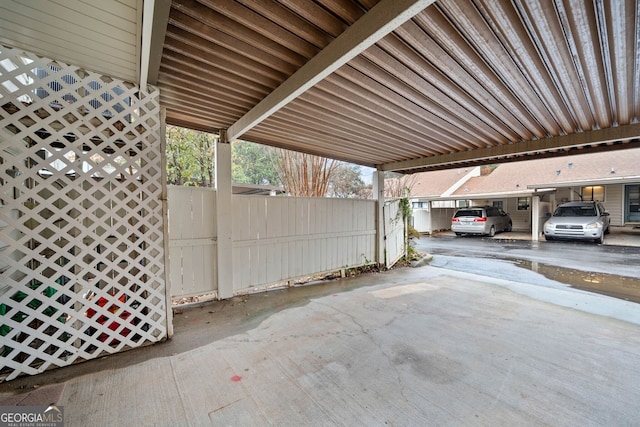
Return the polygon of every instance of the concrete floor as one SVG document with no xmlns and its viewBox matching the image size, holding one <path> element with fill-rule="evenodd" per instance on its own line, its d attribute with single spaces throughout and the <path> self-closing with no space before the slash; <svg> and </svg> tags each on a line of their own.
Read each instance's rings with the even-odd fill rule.
<svg viewBox="0 0 640 427">
<path fill-rule="evenodd" d="M 263 425 L 311 426 L 320 425 L 486 425 L 623 426 L 640 424 L 640 312 L 638 304 L 572 290 L 543 288 L 431 267 L 401 269 L 323 284 L 258 294 L 186 310 L 175 316 L 175 337 L 171 341 L 0 385 L 0 399 L 10 399 L 38 384 L 64 406 L 66 426 L 121 425 L 231 425 L 240 426 Z"/>
</svg>

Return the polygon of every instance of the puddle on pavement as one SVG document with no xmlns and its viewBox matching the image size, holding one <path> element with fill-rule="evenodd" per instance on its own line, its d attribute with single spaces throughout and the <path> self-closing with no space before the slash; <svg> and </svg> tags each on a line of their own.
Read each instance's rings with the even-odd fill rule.
<svg viewBox="0 0 640 427">
<path fill-rule="evenodd" d="M 594 272 L 588 272 L 558 267 L 527 260 L 519 260 L 514 263 L 520 267 L 533 271 L 542 275 L 549 279 L 566 284 L 574 288 L 609 296 L 633 302 L 640 303 L 640 279 L 632 278 L 604 273 Z"/>
</svg>

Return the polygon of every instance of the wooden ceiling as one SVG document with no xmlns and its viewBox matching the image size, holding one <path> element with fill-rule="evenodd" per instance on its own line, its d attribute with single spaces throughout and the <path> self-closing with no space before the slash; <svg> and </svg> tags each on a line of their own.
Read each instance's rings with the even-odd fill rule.
<svg viewBox="0 0 640 427">
<path fill-rule="evenodd" d="M 226 128 L 230 137 L 321 155 L 387 170 L 408 172 L 631 147 L 640 145 L 640 0 L 333 0 L 158 0 L 143 2 L 139 0 L 107 0 L 91 3 L 79 0 L 64 0 L 65 14 L 55 2 L 9 1 L 0 6 L 0 42 L 64 60 L 73 53 L 68 60 L 93 70 L 127 78 L 134 74 L 131 59 L 139 58 L 137 83 L 149 82 L 159 87 L 168 123 L 213 132 Z M 101 36 L 66 36 L 60 24 L 69 16 L 91 16 L 90 24 Z M 116 35 L 136 32 L 137 36 L 120 49 L 103 42 L 110 21 L 122 28 Z M 51 14 L 55 27 L 39 17 Z M 154 36 L 143 29 L 151 22 Z M 124 18 L 104 20 L 105 10 L 111 16 Z M 128 63 L 119 74 L 118 61 Z M 87 28 L 78 18 L 78 28 Z"/>
<path fill-rule="evenodd" d="M 413 171 L 455 165 L 526 159 L 525 157 L 638 146 L 640 109 L 640 7 L 637 1 L 545 0 L 438 0 L 270 115 L 234 137 L 390 170 Z M 211 131 L 230 128 L 281 85 L 361 19 L 386 2 L 346 0 L 172 0 L 158 80 L 169 123 Z"/>
</svg>

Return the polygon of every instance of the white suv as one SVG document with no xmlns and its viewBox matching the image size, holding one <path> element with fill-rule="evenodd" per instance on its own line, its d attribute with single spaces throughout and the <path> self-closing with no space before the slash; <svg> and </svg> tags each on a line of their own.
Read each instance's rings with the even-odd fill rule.
<svg viewBox="0 0 640 427">
<path fill-rule="evenodd" d="M 593 240 L 597 243 L 601 244 L 604 240 L 604 235 L 609 233 L 610 219 L 609 213 L 605 211 L 604 206 L 599 202 L 568 202 L 558 206 L 551 217 L 544 225 L 544 234 L 546 240 L 562 239 L 570 239 Z"/>
</svg>

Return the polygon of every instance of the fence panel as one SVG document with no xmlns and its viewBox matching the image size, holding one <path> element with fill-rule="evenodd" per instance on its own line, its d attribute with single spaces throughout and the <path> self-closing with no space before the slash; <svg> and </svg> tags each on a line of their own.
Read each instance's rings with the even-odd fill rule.
<svg viewBox="0 0 640 427">
<path fill-rule="evenodd" d="M 375 202 L 367 200 L 251 196 L 237 195 L 232 198 L 234 221 L 233 239 L 234 261 L 234 293 L 242 293 L 272 284 L 318 273 L 360 266 L 375 259 Z"/>
<path fill-rule="evenodd" d="M 233 195 L 232 200 L 233 230 L 233 263 L 234 293 L 239 294 L 305 276 L 359 266 L 374 262 L 376 237 L 375 202 L 368 200 L 250 196 Z M 171 290 L 172 298 L 179 298 L 217 292 L 216 273 L 215 191 L 210 189 L 169 187 L 169 219 Z"/>
<path fill-rule="evenodd" d="M 168 189 L 169 219 L 169 234 L 170 286 L 172 298 L 180 298 L 215 293 L 217 289 L 216 262 L 217 258 L 216 231 L 216 194 L 214 190 L 209 188 L 183 187 L 171 186 Z"/>
<path fill-rule="evenodd" d="M 404 224 L 402 216 L 399 210 L 399 206 L 400 200 L 395 200 L 386 202 L 384 207 L 385 241 L 385 256 L 386 266 L 389 267 L 393 266 L 404 254 Z"/>
</svg>

